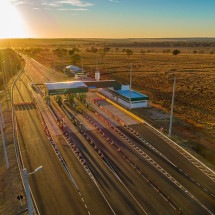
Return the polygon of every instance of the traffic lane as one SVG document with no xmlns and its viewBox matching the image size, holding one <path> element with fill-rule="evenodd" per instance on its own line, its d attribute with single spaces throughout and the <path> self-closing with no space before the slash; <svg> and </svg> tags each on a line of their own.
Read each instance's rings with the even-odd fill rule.
<svg viewBox="0 0 215 215">
<path fill-rule="evenodd" d="M 173 211 L 171 207 L 168 207 L 168 204 L 159 196 L 157 192 L 153 189 L 149 185 L 134 169 L 134 168 L 129 165 L 119 154 L 110 144 L 104 142 L 98 135 L 95 131 L 89 131 L 86 133 L 93 133 L 92 138 L 94 134 L 94 138 L 93 138 L 98 146 L 104 153 L 108 158 L 108 163 L 111 163 L 111 165 L 125 184 L 129 187 L 134 195 L 138 200 L 145 208 L 146 206 L 147 211 L 155 211 L 151 214 L 161 212 L 164 214 L 171 214 Z M 142 191 L 142 190 L 146 191 L 147 195 L 146 197 Z M 130 156 L 129 153 L 128 156 Z"/>
<path fill-rule="evenodd" d="M 72 151 L 69 146 L 65 141 L 65 139 L 61 136 L 53 136 L 53 138 L 58 147 L 58 148 L 64 159 L 70 172 L 76 183 L 84 199 L 90 213 L 93 214 L 101 214 L 101 210 L 103 214 L 112 214 L 112 213 L 99 191 L 92 180 L 86 172 L 84 168 L 78 160 Z M 73 143 L 77 144 L 81 143 L 76 141 Z M 94 203 L 98 203 L 100 204 L 96 204 L 96 208 Z"/>
<path fill-rule="evenodd" d="M 114 211 L 118 212 L 120 214 L 125 214 L 129 212 L 129 214 L 132 214 L 135 210 L 135 214 L 142 214 L 142 213 L 136 204 L 136 203 L 129 199 L 127 192 L 119 183 L 115 178 L 113 175 L 100 159 L 94 151 L 84 139 L 80 133 L 77 130 L 72 123 L 65 118 L 64 120 L 67 125 L 71 130 L 73 135 L 72 135 L 74 140 L 78 145 L 83 155 L 93 174 L 98 182 L 100 187 L 104 193 L 108 196 L 108 201 L 110 201 L 110 204 L 113 205 Z M 118 199 L 115 202 L 114 199 Z M 120 185 L 116 185 L 116 183 L 118 184 Z M 62 112 L 59 113 L 62 114 Z M 85 123 L 87 122 L 82 122 Z"/>
<path fill-rule="evenodd" d="M 52 81 L 71 81 L 71 77 L 67 77 L 69 76 L 63 74 L 63 73 L 56 72 L 43 66 L 44 65 L 39 64 L 33 60 L 31 58 L 30 61 L 33 66 L 34 65 L 35 70 L 38 70 L 45 74 L 45 76 L 46 76 Z M 47 81 L 46 79 L 45 82 Z"/>
<path fill-rule="evenodd" d="M 136 210 L 135 214 L 141 214 L 144 212 L 141 212 L 137 204 L 131 199 L 129 197 L 128 193 L 115 177 L 112 172 L 110 172 L 109 168 L 105 165 L 101 159 L 89 145 L 89 144 L 82 140 L 79 146 L 85 160 L 89 167 L 99 184 L 102 190 L 103 191 L 113 207 L 115 212 L 121 214 L 127 214 L 125 213 L 131 214 L 135 212 Z M 114 199 L 118 199 L 115 202 Z"/>
<path fill-rule="evenodd" d="M 165 194 L 169 196 L 171 200 L 175 200 L 172 202 L 175 202 L 178 207 L 182 209 L 182 211 L 186 211 L 188 207 L 192 212 L 202 211 L 204 214 L 204 210 L 198 205 L 192 200 L 181 190 L 172 183 L 167 178 L 162 175 L 154 168 L 153 168 L 146 162 L 141 161 L 141 165 L 137 164 L 141 167 L 141 171 L 146 175 L 149 176 L 150 180 L 156 184 Z M 115 149 L 112 151 L 108 151 L 108 149 L 110 150 L 114 147 L 110 146 L 106 146 L 109 144 L 106 144 L 102 146 L 99 146 L 103 149 L 103 151 L 109 155 L 117 166 L 121 168 L 117 169 L 121 171 L 118 172 L 123 174 L 121 176 L 125 178 L 124 174 L 132 171 L 133 167 L 129 168 L 130 166 L 129 167 L 128 165 L 128 169 L 123 169 L 119 164 L 126 165 L 126 161 L 120 161 L 120 157 L 116 151 Z M 127 180 L 128 179 L 134 178 L 135 174 L 134 172 L 131 176 L 126 176 Z M 135 183 L 139 185 L 142 183 L 135 179 Z M 136 158 L 138 159 L 133 161 L 137 163 L 139 162 L 136 162 L 140 159 Z M 126 155 L 130 158 L 129 154 Z M 143 178 L 141 178 L 144 182 L 145 182 Z M 137 187 L 136 190 L 140 190 Z M 137 175 L 139 176 L 139 172 Z"/>
<path fill-rule="evenodd" d="M 36 174 L 29 177 L 30 184 L 36 201 L 41 214 L 66 214 L 70 213 L 79 214 L 86 214 L 86 210 L 83 206 L 80 200 L 78 195 L 75 191 L 71 182 L 59 162 L 46 137 L 42 128 L 41 123 L 38 119 L 39 117 L 36 111 L 31 110 L 34 119 L 33 123 L 28 111 L 21 113 L 17 113 L 17 120 L 19 124 L 19 128 L 21 133 L 20 140 L 21 150 L 24 163 L 29 172 L 33 171 L 37 167 L 42 165 L 44 167 L 38 175 Z M 75 204 L 71 204 L 72 201 Z"/>
<path fill-rule="evenodd" d="M 169 164 L 169 163 L 159 156 L 152 150 L 147 150 L 150 149 L 144 145 L 146 144 L 139 144 L 139 143 L 136 138 L 133 139 L 135 140 L 131 142 L 136 144 L 135 145 L 139 147 L 142 151 L 146 153 L 154 160 L 165 170 L 172 176 L 180 183 L 195 196 L 203 203 L 210 208 L 213 208 L 215 198 L 212 195 L 211 197 L 211 193 L 207 192 L 204 187 L 200 187 L 197 183 L 198 182 L 194 182 L 193 179 L 183 173 L 172 165 Z M 132 147 L 130 147 L 132 150 L 136 155 L 138 157 L 141 159 L 143 159 L 141 155 Z M 125 141 L 124 140 L 125 145 L 128 145 L 129 144 Z M 127 150 L 127 147 L 120 146 L 123 148 L 126 148 Z M 132 138 L 132 136 L 129 137 Z M 129 150 L 129 146 L 128 149 Z"/>
<path fill-rule="evenodd" d="M 189 161 L 182 155 L 174 149 L 167 143 L 162 139 L 155 134 L 149 129 L 147 125 L 141 124 L 130 126 L 132 127 L 139 132 L 139 134 L 143 137 L 151 144 L 155 147 L 162 153 L 177 166 L 192 177 L 194 179 L 207 189 L 210 190 L 211 193 L 215 193 L 215 183 L 200 170 Z"/>
<path fill-rule="evenodd" d="M 105 195 L 108 200 L 113 208 L 116 214 L 144 214 L 143 212 L 127 191 L 122 185 L 115 177 L 111 171 L 106 167 L 100 158 L 95 158 L 93 154 L 92 153 L 88 153 L 88 149 L 83 149 L 84 153 L 83 153 L 91 171 L 95 178 L 100 188 Z M 145 209 L 144 205 L 143 208 Z"/>
<path fill-rule="evenodd" d="M 183 157 L 183 156 L 178 153 L 179 155 L 178 154 L 179 158 L 177 159 L 182 160 L 182 156 L 184 160 L 184 162 L 185 167 L 189 168 L 188 167 L 187 162 L 189 162 L 188 160 Z M 203 187 L 207 189 L 205 190 L 210 190 L 209 186 L 211 183 L 211 181 L 207 176 L 208 180 L 207 179 L 206 183 L 207 186 L 206 187 L 204 183 L 203 186 Z M 146 126 L 146 125 L 138 123 L 138 124 L 132 126 L 139 128 L 137 129 L 139 129 L 139 133 L 141 133 L 141 130 L 139 126 Z M 192 169 L 198 169 L 195 166 L 190 163 L 192 165 L 190 165 Z M 174 163 L 176 157 L 174 153 L 172 161 Z M 119 117 L 118 114 L 117 110 L 116 112 L 115 110 L 114 115 L 115 115 Z M 101 105 L 105 105 L 103 103 L 105 103 L 105 101 L 103 101 L 99 103 L 102 103 Z M 168 147 L 171 147 L 171 150 L 176 152 L 176 150 L 175 150 L 170 146 Z M 203 174 L 201 171 L 197 170 L 200 174 L 204 175 Z M 166 152 L 166 150 L 164 150 L 163 149 L 163 154 L 165 154 L 164 152 Z M 192 170 L 188 170 L 189 173 Z M 212 189 L 211 193 L 214 193 Z M 107 110 L 108 105 L 107 107 L 105 107 Z M 122 118 L 121 118 L 122 120 L 124 119 Z M 206 177 L 204 176 L 203 176 L 204 178 Z M 214 184 L 213 181 L 212 183 Z M 156 145 L 155 146 L 156 148 Z M 192 179 L 192 176 L 191 177 Z"/>
<path fill-rule="evenodd" d="M 26 88 L 23 84 L 22 80 L 18 80 L 20 81 L 16 82 L 14 89 L 14 94 L 13 92 L 14 100 L 14 104 L 17 104 L 27 102 L 32 102 L 32 99 L 30 95 L 28 94 L 30 93 L 26 93 L 26 95 L 24 95 L 20 94 L 24 91 L 25 93 L 27 89 Z"/>
<path fill-rule="evenodd" d="M 124 144 L 124 146 L 121 141 L 121 140 L 117 139 L 116 140 L 115 134 L 111 134 L 110 133 L 106 136 L 110 137 L 112 135 L 112 138 L 110 139 L 114 139 L 116 143 L 117 141 L 118 145 L 122 147 L 122 148 L 125 147 L 127 151 L 127 155 L 131 149 Z M 136 159 L 137 156 L 138 158 L 139 154 L 136 153 L 136 151 L 133 152 L 137 154 L 135 155 L 133 155 L 133 159 L 137 160 Z M 100 124 L 98 122 L 95 123 Z M 101 123 L 103 122 L 101 121 L 100 121 Z M 184 179 L 184 177 L 181 178 Z M 167 180 L 169 180 L 168 178 Z M 120 143 L 121 142 L 121 145 Z"/>
</svg>

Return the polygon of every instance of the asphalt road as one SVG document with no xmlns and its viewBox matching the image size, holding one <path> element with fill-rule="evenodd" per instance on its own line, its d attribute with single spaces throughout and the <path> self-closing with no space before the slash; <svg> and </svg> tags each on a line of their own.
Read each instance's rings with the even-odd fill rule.
<svg viewBox="0 0 215 215">
<path fill-rule="evenodd" d="M 29 176 L 31 189 L 39 210 L 41 214 L 166 214 L 215 214 L 215 183 L 184 157 L 150 129 L 147 125 L 138 121 L 104 100 L 99 104 L 124 121 L 128 126 L 136 130 L 148 143 L 156 148 L 158 152 L 153 150 L 120 125 L 118 121 L 110 116 L 94 104 L 92 106 L 101 116 L 100 118 L 80 104 L 87 115 L 94 123 L 90 122 L 83 114 L 79 114 L 72 109 L 65 107 L 68 112 L 74 116 L 82 123 L 85 133 L 85 137 L 79 127 L 74 125 L 73 121 L 68 118 L 62 109 L 52 98 L 51 103 L 55 112 L 64 121 L 64 129 L 60 128 L 46 104 L 42 88 L 35 92 L 28 84 L 33 83 L 39 84 L 49 81 L 65 81 L 70 79 L 62 74 L 48 70 L 31 59 L 27 59 L 26 70 L 21 76 L 15 87 L 14 94 L 19 143 L 24 164 L 29 173 L 42 164 L 43 169 L 35 174 Z M 56 150 L 53 149 L 47 134 L 44 130 L 45 125 L 51 135 Z M 94 98 L 98 98 L 97 94 L 91 92 L 86 95 L 89 102 Z M 112 124 L 114 128 L 119 129 L 119 134 L 101 119 L 102 117 Z M 69 135 L 69 139 L 76 146 L 73 150 L 65 134 L 65 127 Z M 63 157 L 63 163 L 58 157 L 58 153 Z M 92 140 L 93 144 L 87 141 L 86 136 Z M 80 155 L 84 161 L 84 165 L 80 160 Z M 165 159 L 157 153 L 164 155 Z"/>
<path fill-rule="evenodd" d="M 29 176 L 30 185 L 39 210 L 41 214 L 87 214 L 87 211 L 72 183 L 65 172 L 52 149 L 43 129 L 40 116 L 37 109 L 31 108 L 27 103 L 32 101 L 32 100 L 26 87 L 21 80 L 17 82 L 17 87 L 14 92 L 14 104 L 20 104 L 16 106 L 17 127 L 20 147 L 24 164 L 24 165 L 30 173 L 37 167 L 42 165 L 44 169 L 37 173 Z M 27 81 L 24 75 L 20 76 L 26 84 Z"/>
</svg>

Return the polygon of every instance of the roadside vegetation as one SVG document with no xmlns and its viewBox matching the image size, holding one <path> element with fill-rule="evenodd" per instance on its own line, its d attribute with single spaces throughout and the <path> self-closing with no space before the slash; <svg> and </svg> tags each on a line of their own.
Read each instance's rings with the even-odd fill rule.
<svg viewBox="0 0 215 215">
<path fill-rule="evenodd" d="M 20 202 L 18 201 L 17 196 L 20 195 L 24 196 L 24 192 L 17 163 L 14 146 L 13 133 L 12 126 L 11 109 L 11 105 L 7 106 L 11 101 L 6 101 L 5 90 L 5 83 L 7 86 L 7 93 L 9 93 L 11 89 L 12 79 L 17 73 L 24 66 L 24 62 L 22 58 L 18 55 L 17 55 L 15 51 L 10 48 L 6 48 L 4 49 L 0 49 L 0 102 L 3 114 L 5 127 L 4 130 L 5 140 L 7 147 L 7 153 L 9 161 L 9 170 L 6 167 L 5 159 L 3 149 L 2 138 L 0 138 L 0 214 L 16 214 L 25 209 L 26 207 L 26 202 L 25 197 L 22 202 L 22 206 L 20 206 Z M 9 99 L 11 97 L 6 97 Z"/>
<path fill-rule="evenodd" d="M 23 61 L 22 61 L 20 56 L 15 53 L 16 52 L 9 48 L 7 49 L 0 49 L 0 90 L 3 90 L 4 86 L 4 80 L 6 84 L 21 68 L 22 63 L 23 65 Z"/>
</svg>

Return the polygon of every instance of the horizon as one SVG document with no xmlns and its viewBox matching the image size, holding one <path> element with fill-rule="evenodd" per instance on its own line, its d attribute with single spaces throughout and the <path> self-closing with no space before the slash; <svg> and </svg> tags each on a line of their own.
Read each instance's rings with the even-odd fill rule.
<svg viewBox="0 0 215 215">
<path fill-rule="evenodd" d="M 118 40 L 122 39 L 127 40 L 139 39 L 148 40 L 155 40 L 164 39 L 162 40 L 180 39 L 180 40 L 183 39 L 215 39 L 215 37 L 132 37 L 134 38 L 130 37 L 131 38 L 125 37 L 114 38 L 110 37 L 78 37 L 9 37 L 7 38 L 0 38 L 0 40 L 20 39 L 84 39 L 82 40 L 89 39 L 106 39 Z"/>
</svg>

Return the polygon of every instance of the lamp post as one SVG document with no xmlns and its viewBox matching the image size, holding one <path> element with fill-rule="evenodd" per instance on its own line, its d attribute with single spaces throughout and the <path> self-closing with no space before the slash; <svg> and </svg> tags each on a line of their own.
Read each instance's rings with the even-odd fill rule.
<svg viewBox="0 0 215 215">
<path fill-rule="evenodd" d="M 173 90 L 172 99 L 171 110 L 170 119 L 169 132 L 168 137 L 171 137 L 172 135 L 172 128 L 173 114 L 174 104 L 175 90 L 176 81 L 176 77 L 174 77 Z"/>
<path fill-rule="evenodd" d="M 132 90 L 131 92 L 132 84 L 132 62 L 130 65 L 130 85 L 129 98 L 129 108 L 131 111 L 132 103 L 131 97 L 132 95 Z"/>
<path fill-rule="evenodd" d="M 30 192 L 30 188 L 29 184 L 28 175 L 29 175 L 33 174 L 42 169 L 42 166 L 41 166 L 37 168 L 32 172 L 31 173 L 27 173 L 27 169 L 25 168 L 23 168 L 23 178 L 26 194 L 27 203 L 28 207 L 28 211 L 29 215 L 33 215 L 33 207 L 32 200 Z"/>
<path fill-rule="evenodd" d="M 1 111 L 0 120 L 0 128 L 2 139 L 4 153 L 6 164 L 7 169 L 9 169 L 9 161 L 7 153 L 6 145 L 5 141 L 4 128 L 4 122 L 2 113 Z"/>
</svg>

